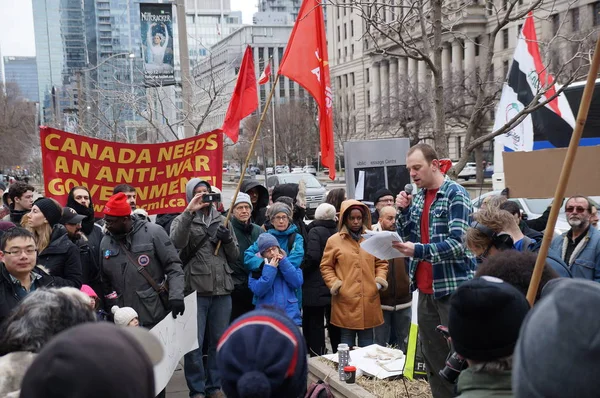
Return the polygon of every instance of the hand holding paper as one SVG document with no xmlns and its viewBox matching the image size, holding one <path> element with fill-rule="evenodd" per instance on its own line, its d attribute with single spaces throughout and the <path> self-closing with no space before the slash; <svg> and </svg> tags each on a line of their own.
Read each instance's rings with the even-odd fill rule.
<svg viewBox="0 0 600 398">
<path fill-rule="evenodd" d="M 376 232 L 370 231 L 362 236 L 366 239 L 361 244 L 362 248 L 369 253 L 378 258 L 387 260 L 400 257 L 406 257 L 404 253 L 393 246 L 393 242 L 401 243 L 402 241 L 401 237 L 396 232 L 386 231 Z"/>
</svg>

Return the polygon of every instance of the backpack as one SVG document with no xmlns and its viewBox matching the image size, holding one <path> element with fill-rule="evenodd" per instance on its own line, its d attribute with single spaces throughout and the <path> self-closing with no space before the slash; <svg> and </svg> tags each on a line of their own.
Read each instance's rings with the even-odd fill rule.
<svg viewBox="0 0 600 398">
<path fill-rule="evenodd" d="M 329 384 L 328 384 L 322 380 L 318 380 L 318 381 L 310 385 L 304 398 L 334 398 L 330 388 Z"/>
</svg>

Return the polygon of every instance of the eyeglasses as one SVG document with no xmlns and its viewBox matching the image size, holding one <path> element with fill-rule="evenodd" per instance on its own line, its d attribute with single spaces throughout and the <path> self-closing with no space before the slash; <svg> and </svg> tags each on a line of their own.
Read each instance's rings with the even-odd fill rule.
<svg viewBox="0 0 600 398">
<path fill-rule="evenodd" d="M 33 255 L 38 251 L 35 249 L 31 248 L 27 248 L 25 249 L 15 249 L 11 251 L 4 251 L 4 255 L 5 254 L 13 256 L 21 256 L 24 252 L 27 256 L 31 256 Z"/>
<path fill-rule="evenodd" d="M 589 209 L 587 209 L 581 206 L 568 206 L 570 207 L 566 207 L 565 210 L 568 213 L 572 213 L 574 212 L 579 213 L 583 213 Z"/>
<path fill-rule="evenodd" d="M 394 201 L 394 199 L 381 199 L 377 202 L 393 203 Z"/>
<path fill-rule="evenodd" d="M 288 217 L 286 216 L 275 216 L 270 219 L 272 220 L 281 221 L 288 220 Z"/>
</svg>

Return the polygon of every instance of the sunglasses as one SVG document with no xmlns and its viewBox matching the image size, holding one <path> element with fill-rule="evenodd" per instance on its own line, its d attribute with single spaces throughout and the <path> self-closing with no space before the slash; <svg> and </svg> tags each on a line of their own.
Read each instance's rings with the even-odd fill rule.
<svg viewBox="0 0 600 398">
<path fill-rule="evenodd" d="M 583 213 L 588 210 L 588 209 L 581 206 L 568 206 L 570 207 L 566 207 L 565 210 L 568 213 L 572 213 L 574 212 L 579 213 Z"/>
</svg>

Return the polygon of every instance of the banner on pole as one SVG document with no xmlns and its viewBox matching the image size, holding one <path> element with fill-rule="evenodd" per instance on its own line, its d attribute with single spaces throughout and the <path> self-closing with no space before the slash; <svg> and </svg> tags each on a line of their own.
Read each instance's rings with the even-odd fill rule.
<svg viewBox="0 0 600 398">
<path fill-rule="evenodd" d="M 173 28 L 172 4 L 140 4 L 140 19 L 141 33 L 142 53 L 144 60 L 144 74 L 146 87 L 166 86 L 175 84 L 174 71 Z"/>
<path fill-rule="evenodd" d="M 129 144 L 106 141 L 77 135 L 46 127 L 41 127 L 40 132 L 43 164 L 45 195 L 65 204 L 70 190 L 75 186 L 84 186 L 89 189 L 97 216 L 101 216 L 105 204 L 111 195 L 115 186 L 121 184 L 128 184 L 136 187 L 138 207 L 144 209 L 150 214 L 183 212 L 187 205 L 185 190 L 187 182 L 192 178 L 197 177 L 206 180 L 213 186 L 221 188 L 222 184 L 223 139 L 221 131 L 217 130 L 187 139 L 157 144 Z"/>
</svg>

